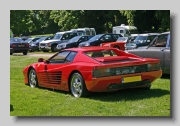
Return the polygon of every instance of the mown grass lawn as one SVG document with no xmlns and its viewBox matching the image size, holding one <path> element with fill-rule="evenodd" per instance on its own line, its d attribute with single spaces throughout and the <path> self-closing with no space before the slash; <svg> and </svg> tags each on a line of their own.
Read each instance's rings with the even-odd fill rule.
<svg viewBox="0 0 180 126">
<path fill-rule="evenodd" d="M 170 76 L 164 76 L 154 82 L 150 90 L 125 90 L 116 92 L 106 93 L 95 93 L 91 96 L 87 98 L 75 98 L 71 96 L 68 92 L 59 91 L 55 91 L 43 88 L 37 88 L 33 89 L 28 86 L 24 84 L 22 71 L 24 67 L 32 63 L 37 62 L 38 57 L 22 56 L 10 56 L 10 116 L 170 116 Z"/>
</svg>

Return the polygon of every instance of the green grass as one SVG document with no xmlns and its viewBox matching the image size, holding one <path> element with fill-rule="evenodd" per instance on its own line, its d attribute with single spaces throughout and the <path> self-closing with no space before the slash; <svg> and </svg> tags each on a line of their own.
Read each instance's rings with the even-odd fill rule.
<svg viewBox="0 0 180 126">
<path fill-rule="evenodd" d="M 48 52 L 38 51 L 30 52 L 30 51 L 27 53 L 34 54 L 54 54 L 58 52 L 54 52 L 50 51 Z"/>
<path fill-rule="evenodd" d="M 10 56 L 10 115 L 13 116 L 170 116 L 170 81 L 169 76 L 164 76 L 154 82 L 150 90 L 125 90 L 116 92 L 106 93 L 95 93 L 91 96 L 87 98 L 75 98 L 67 92 L 59 91 L 54 91 L 49 89 L 41 88 L 35 88 L 33 89 L 28 86 L 24 84 L 22 71 L 24 67 L 32 63 L 37 62 L 38 57 L 21 56 Z"/>
</svg>

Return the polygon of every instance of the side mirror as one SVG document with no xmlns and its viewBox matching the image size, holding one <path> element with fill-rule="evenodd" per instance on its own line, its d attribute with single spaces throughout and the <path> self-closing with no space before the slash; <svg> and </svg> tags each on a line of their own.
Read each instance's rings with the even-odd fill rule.
<svg viewBox="0 0 180 126">
<path fill-rule="evenodd" d="M 39 58 L 38 61 L 39 62 L 43 62 L 45 60 L 43 58 Z"/>
</svg>

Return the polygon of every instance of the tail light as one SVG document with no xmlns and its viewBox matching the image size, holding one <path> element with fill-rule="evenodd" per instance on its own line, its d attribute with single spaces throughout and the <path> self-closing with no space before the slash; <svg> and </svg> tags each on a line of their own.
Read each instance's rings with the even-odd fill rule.
<svg viewBox="0 0 180 126">
<path fill-rule="evenodd" d="M 27 42 L 26 47 L 29 47 L 29 43 L 28 44 Z"/>
<path fill-rule="evenodd" d="M 96 69 L 96 67 L 94 67 L 93 74 L 94 79 L 95 78 L 102 77 L 111 76 L 110 69 L 111 68 L 106 68 Z"/>
<path fill-rule="evenodd" d="M 134 66 L 121 67 L 107 68 L 98 68 L 97 70 L 97 67 L 94 67 L 92 74 L 94 75 L 91 75 L 95 78 L 101 77 L 114 76 L 122 75 L 127 74 L 141 73 L 144 72 L 156 71 L 161 70 L 160 64 L 158 63 L 151 63 L 147 64 Z"/>
<path fill-rule="evenodd" d="M 16 45 L 14 44 L 13 43 L 10 47 L 14 48 Z"/>
<path fill-rule="evenodd" d="M 147 71 L 154 71 L 162 69 L 161 68 L 159 63 L 150 63 L 152 64 L 147 64 Z"/>
</svg>

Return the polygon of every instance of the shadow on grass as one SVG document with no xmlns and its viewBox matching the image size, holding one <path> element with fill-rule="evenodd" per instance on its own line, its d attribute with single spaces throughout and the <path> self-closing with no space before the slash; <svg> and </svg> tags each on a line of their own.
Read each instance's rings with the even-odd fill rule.
<svg viewBox="0 0 180 126">
<path fill-rule="evenodd" d="M 13 111 L 14 110 L 13 105 L 10 104 L 10 111 Z"/>
<path fill-rule="evenodd" d="M 170 91 L 166 90 L 158 89 L 152 89 L 148 90 L 142 89 L 123 89 L 125 90 L 121 90 L 113 92 L 102 92 L 96 93 L 98 92 L 93 92 L 87 97 L 85 98 L 91 99 L 103 101 L 109 102 L 126 101 L 139 100 L 151 98 L 160 97 L 166 95 L 170 95 Z M 41 87 L 38 88 L 40 89 L 44 89 L 58 93 L 60 93 L 66 95 L 70 95 L 72 97 L 70 93 L 66 91 L 62 91 L 58 90 L 49 89 Z"/>
<path fill-rule="evenodd" d="M 138 89 L 125 89 L 127 90 L 122 90 L 114 92 L 110 92 L 98 93 L 93 93 L 92 96 L 88 97 L 91 99 L 97 100 L 110 102 L 125 101 L 141 100 L 143 99 L 154 98 L 163 96 L 168 94 L 169 96 L 170 92 L 171 91 L 159 89 L 152 89 L 148 90 Z"/>
<path fill-rule="evenodd" d="M 166 79 L 170 79 L 170 74 L 163 74 L 161 77 L 161 78 Z"/>
</svg>

